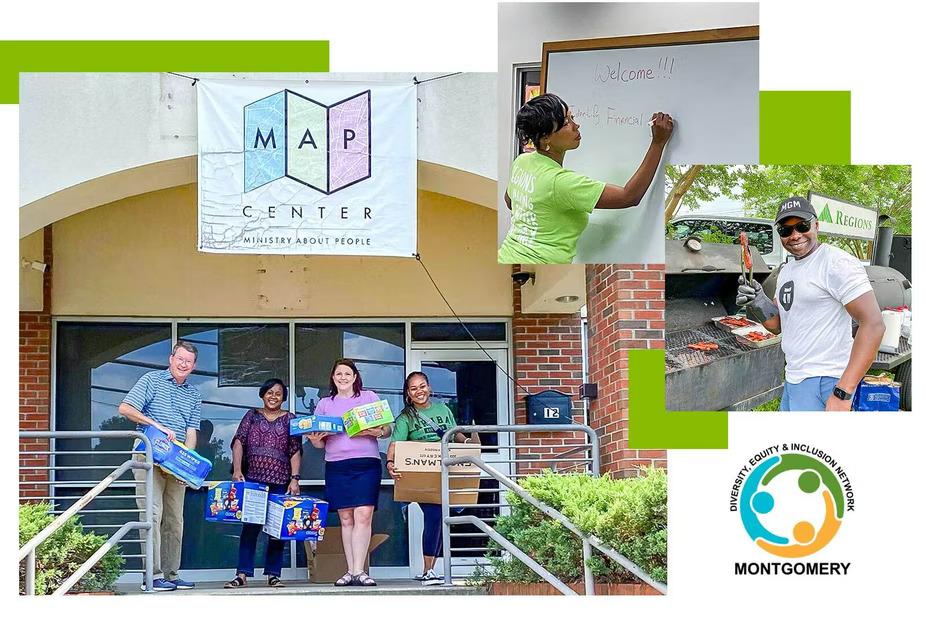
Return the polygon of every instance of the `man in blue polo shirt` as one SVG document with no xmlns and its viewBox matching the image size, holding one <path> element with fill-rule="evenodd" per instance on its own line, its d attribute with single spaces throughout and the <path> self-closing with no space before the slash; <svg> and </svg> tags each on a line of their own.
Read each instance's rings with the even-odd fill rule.
<svg viewBox="0 0 926 618">
<path fill-rule="evenodd" d="M 173 346 L 167 370 L 156 370 L 144 374 L 126 396 L 119 407 L 119 414 L 137 423 L 139 431 L 144 431 L 146 425 L 151 425 L 166 433 L 169 439 L 184 443 L 190 450 L 195 448 L 200 425 L 201 397 L 199 392 L 187 379 L 196 367 L 197 349 L 193 344 L 180 340 Z M 162 591 L 193 588 L 194 584 L 180 579 L 179 574 L 183 528 L 183 510 L 186 485 L 157 467 L 154 471 L 152 512 L 153 522 L 153 587 L 155 591 Z M 136 469 L 133 474 L 140 485 L 139 494 L 144 495 L 145 470 Z M 144 508 L 144 498 L 138 498 L 139 508 Z"/>
</svg>

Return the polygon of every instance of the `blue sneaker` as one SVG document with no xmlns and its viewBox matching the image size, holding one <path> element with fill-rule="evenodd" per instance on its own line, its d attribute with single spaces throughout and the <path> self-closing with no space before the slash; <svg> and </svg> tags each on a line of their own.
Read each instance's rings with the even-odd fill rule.
<svg viewBox="0 0 926 618">
<path fill-rule="evenodd" d="M 177 589 L 177 586 L 173 583 L 163 578 L 153 579 L 152 586 L 152 591 L 156 592 L 167 591 L 172 591 Z M 143 582 L 140 589 L 145 590 L 145 585 Z"/>
<path fill-rule="evenodd" d="M 176 589 L 185 590 L 192 589 L 195 587 L 194 583 L 183 580 L 178 577 L 176 580 L 171 580 L 167 583 L 174 585 Z"/>
</svg>

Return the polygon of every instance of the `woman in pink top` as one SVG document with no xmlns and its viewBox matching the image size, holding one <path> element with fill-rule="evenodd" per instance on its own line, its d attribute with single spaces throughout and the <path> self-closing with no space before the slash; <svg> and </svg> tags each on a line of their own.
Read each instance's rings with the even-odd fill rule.
<svg viewBox="0 0 926 618">
<path fill-rule="evenodd" d="M 364 430 L 352 438 L 345 433 L 331 433 L 321 432 L 309 433 L 308 437 L 314 447 L 325 449 L 325 478 L 326 496 L 330 510 L 337 510 L 341 525 L 342 541 L 349 571 L 335 582 L 335 586 L 375 586 L 376 582 L 363 570 L 372 533 L 372 518 L 378 502 L 381 477 L 381 460 L 377 439 L 391 435 L 391 425 Z M 378 401 L 379 397 L 374 392 L 362 389 L 362 379 L 353 361 L 339 358 L 334 364 L 330 376 L 329 395 L 321 399 L 315 413 L 320 416 L 343 416 L 351 409 L 359 405 Z"/>
</svg>

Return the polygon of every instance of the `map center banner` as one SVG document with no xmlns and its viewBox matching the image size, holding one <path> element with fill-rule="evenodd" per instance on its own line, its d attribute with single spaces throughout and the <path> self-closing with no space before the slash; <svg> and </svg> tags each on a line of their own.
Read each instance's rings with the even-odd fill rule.
<svg viewBox="0 0 926 618">
<path fill-rule="evenodd" d="M 417 250 L 416 174 L 417 170 L 416 85 L 392 82 L 200 80 L 197 84 L 198 140 L 198 249 L 203 252 L 224 253 L 394 256 L 411 257 Z"/>
</svg>

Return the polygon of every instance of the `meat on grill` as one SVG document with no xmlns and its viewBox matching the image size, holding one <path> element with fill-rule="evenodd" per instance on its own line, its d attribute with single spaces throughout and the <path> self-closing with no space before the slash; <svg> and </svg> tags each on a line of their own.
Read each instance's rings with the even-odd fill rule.
<svg viewBox="0 0 926 618">
<path fill-rule="evenodd" d="M 773 338 L 775 335 L 771 333 L 763 333 L 759 331 L 753 331 L 746 333 L 745 337 L 751 341 L 755 342 L 759 342 L 767 340 Z"/>
<path fill-rule="evenodd" d="M 719 349 L 719 345 L 717 343 L 704 341 L 699 341 L 699 342 L 688 344 L 687 347 L 693 350 L 701 351 L 705 352 Z"/>
<path fill-rule="evenodd" d="M 728 317 L 723 319 L 719 320 L 719 322 L 725 325 L 733 327 L 741 327 L 754 326 L 756 323 L 749 320 L 731 317 Z"/>
<path fill-rule="evenodd" d="M 749 249 L 748 237 L 746 232 L 740 232 L 739 240 L 742 248 L 742 260 L 746 270 L 750 272 L 752 271 L 752 263 L 750 254 Z"/>
</svg>

